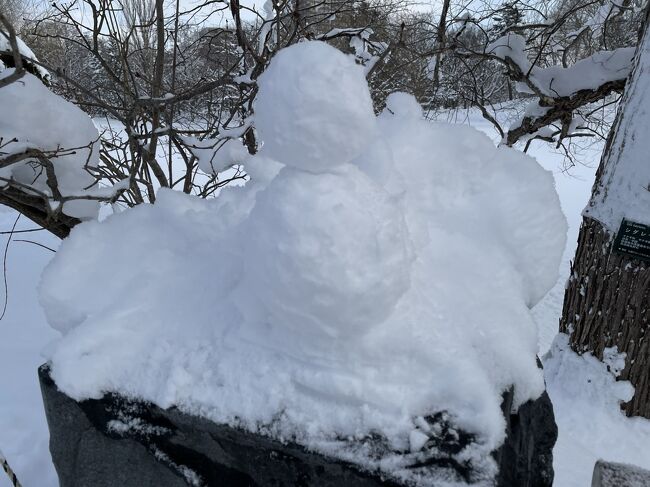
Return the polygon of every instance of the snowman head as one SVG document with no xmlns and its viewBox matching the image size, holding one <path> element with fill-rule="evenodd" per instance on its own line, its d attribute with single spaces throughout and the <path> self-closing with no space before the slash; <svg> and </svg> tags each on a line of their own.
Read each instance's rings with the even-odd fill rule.
<svg viewBox="0 0 650 487">
<path fill-rule="evenodd" d="M 259 79 L 259 91 L 255 107 L 255 125 L 263 144 L 262 153 L 288 166 L 315 173 L 324 172 L 351 161 L 365 149 L 375 134 L 376 120 L 367 84 L 362 67 L 357 65 L 351 57 L 322 42 L 313 41 L 300 43 L 281 50 L 275 55 L 266 71 Z"/>
<path fill-rule="evenodd" d="M 386 100 L 386 110 L 394 116 L 402 118 L 419 119 L 423 117 L 422 108 L 415 97 L 409 93 L 401 92 L 394 92 L 389 94 Z"/>
</svg>

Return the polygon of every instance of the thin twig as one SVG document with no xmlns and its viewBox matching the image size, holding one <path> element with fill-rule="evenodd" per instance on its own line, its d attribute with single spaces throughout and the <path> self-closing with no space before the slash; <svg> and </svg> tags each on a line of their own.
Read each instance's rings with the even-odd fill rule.
<svg viewBox="0 0 650 487">
<path fill-rule="evenodd" d="M 43 244 L 31 240 L 23 239 L 15 239 L 14 242 L 21 242 L 30 243 L 38 246 L 48 250 L 54 253 L 57 251 Z"/>
<path fill-rule="evenodd" d="M 9 464 L 6 458 L 0 449 L 0 464 L 7 475 L 10 481 L 14 487 L 22 487 L 15 473 Z"/>
<path fill-rule="evenodd" d="M 12 234 L 23 233 L 27 233 L 43 231 L 46 229 L 42 228 L 33 228 L 31 229 L 18 230 L 10 231 L 0 231 L 0 235 Z"/>
<path fill-rule="evenodd" d="M 6 313 L 8 305 L 8 291 L 7 268 L 7 261 L 8 249 L 16 226 L 21 216 L 21 213 L 19 213 L 15 220 L 5 246 L 3 260 L 3 268 L 4 290 L 4 302 L 2 314 L 0 316 L 0 321 L 3 319 Z"/>
</svg>

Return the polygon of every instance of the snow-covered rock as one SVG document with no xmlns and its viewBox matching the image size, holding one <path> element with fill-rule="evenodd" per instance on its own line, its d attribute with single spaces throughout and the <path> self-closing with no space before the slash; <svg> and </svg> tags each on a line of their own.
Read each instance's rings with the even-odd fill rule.
<svg viewBox="0 0 650 487">
<path fill-rule="evenodd" d="M 98 398 L 110 390 L 284 440 L 292 440 L 315 451 L 418 483 L 432 480 L 412 478 L 408 466 L 428 458 L 430 447 L 416 448 L 427 428 L 425 418 L 444 413 L 450 425 L 475 439 L 454 453 L 454 460 L 467 465 L 476 481 L 493 479 L 497 466 L 491 455 L 506 439 L 506 422 L 501 409 L 502 395 L 513 388 L 512 410 L 544 393 L 544 381 L 536 363 L 537 332 L 529 310 L 555 282 L 567 230 L 551 175 L 531 158 L 508 148 L 496 148 L 487 137 L 472 129 L 423 121 L 414 99 L 404 94 L 390 98 L 389 110 L 375 119 L 361 69 L 334 48 L 312 41 L 281 50 L 262 77 L 255 122 L 264 146 L 261 154 L 246 161 L 253 179 L 245 187 L 225 189 L 216 200 L 205 201 L 167 190 L 160 192 L 155 205 L 145 205 L 74 229 L 43 276 L 40 296 L 50 322 L 65 335 L 49 352 L 53 377 L 63 392 L 76 399 Z"/>
<path fill-rule="evenodd" d="M 650 471 L 631 465 L 600 460 L 595 464 L 592 482 L 592 487 L 645 487 L 650 485 Z"/>
<path fill-rule="evenodd" d="M 86 484 L 95 487 L 172 487 L 225 485 L 232 487 L 266 486 L 291 487 L 302 485 L 313 487 L 404 487 L 410 482 L 386 478 L 381 471 L 368 471 L 348 462 L 321 455 L 298 444 L 279 441 L 261 434 L 230 427 L 172 409 L 164 410 L 154 405 L 110 393 L 100 399 L 77 402 L 60 392 L 50 377 L 47 366 L 39 368 L 39 379 L 50 431 L 51 454 L 59 477 L 58 487 L 79 487 Z M 529 486 L 550 487 L 553 477 L 551 452 L 557 436 L 552 407 L 547 394 L 525 404 L 514 414 L 510 413 L 512 392 L 506 391 L 502 405 L 507 427 L 505 443 L 492 453 L 499 468 L 498 477 L 490 485 L 497 487 Z M 430 472 L 451 471 L 457 477 L 470 479 L 473 473 L 464 462 L 456 462 L 453 455 L 473 441 L 472 435 L 449 427 L 447 415 L 439 414 L 434 418 L 417 421 L 426 432 L 416 430 L 410 436 L 414 463 L 407 467 L 412 476 L 431 479 Z M 448 487 L 455 484 L 443 480 L 427 487 Z M 422 461 L 421 450 L 429 455 Z"/>
</svg>

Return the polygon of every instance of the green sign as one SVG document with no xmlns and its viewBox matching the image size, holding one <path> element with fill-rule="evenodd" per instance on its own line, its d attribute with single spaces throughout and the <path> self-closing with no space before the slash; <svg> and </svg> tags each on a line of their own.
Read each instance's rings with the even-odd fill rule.
<svg viewBox="0 0 650 487">
<path fill-rule="evenodd" d="M 614 251 L 628 255 L 635 258 L 650 262 L 650 226 L 623 219 L 614 243 Z"/>
</svg>

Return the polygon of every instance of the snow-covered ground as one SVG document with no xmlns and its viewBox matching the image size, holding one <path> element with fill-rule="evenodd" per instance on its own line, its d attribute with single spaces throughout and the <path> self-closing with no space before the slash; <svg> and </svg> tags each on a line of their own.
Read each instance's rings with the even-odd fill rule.
<svg viewBox="0 0 650 487">
<path fill-rule="evenodd" d="M 25 487 L 55 487 L 57 483 L 47 448 L 47 429 L 42 408 L 36 373 L 37 366 L 42 362 L 41 351 L 57 335 L 46 323 L 37 299 L 36 289 L 42 269 L 52 256 L 51 252 L 35 245 L 23 242 L 12 242 L 7 257 L 7 277 L 9 292 L 9 302 L 6 315 L 0 324 L 0 447 L 18 474 Z M 556 485 L 560 487 L 580 487 L 589 485 L 594 462 L 598 458 L 633 463 L 650 469 L 650 421 L 625 418 L 617 409 L 616 398 L 629 393 L 622 384 L 616 384 L 599 362 L 558 351 L 564 345 L 561 338 L 555 342 L 555 353 L 546 360 L 546 376 L 548 389 L 554 404 L 560 435 L 555 451 Z M 534 314 L 539 326 L 539 348 L 542 355 L 549 349 L 556 333 L 569 261 L 574 251 L 581 210 L 587 200 L 599 155 L 596 149 L 586 159 L 591 161 L 591 167 L 577 166 L 567 174 L 563 172 L 562 157 L 554 153 L 548 145 L 539 142 L 530 150 L 543 166 L 554 172 L 561 203 L 569 223 L 569 234 L 559 282 L 535 309 Z M 18 234 L 15 239 L 31 239 L 53 247 L 58 243 L 43 232 Z M 0 214 L 0 230 L 10 230 L 15 220 L 15 213 L 3 210 Z M 472 117 L 468 122 L 488 132 L 489 128 L 479 117 Z M 16 228 L 33 228 L 31 223 L 21 220 Z M 0 475 L 0 487 L 9 487 L 8 481 Z"/>
<path fill-rule="evenodd" d="M 53 255 L 50 251 L 26 242 L 12 242 L 8 249 L 6 262 L 7 266 L 8 302 L 7 311 L 0 323 L 0 448 L 16 471 L 24 487 L 52 487 L 58 484 L 48 449 L 48 434 L 37 377 L 37 367 L 42 363 L 41 350 L 48 342 L 56 337 L 57 333 L 47 325 L 37 298 L 37 285 L 43 268 Z M 52 247 L 57 245 L 57 239 L 43 232 L 17 234 L 14 239 L 29 239 Z M 16 212 L 0 207 L 0 231 L 10 231 L 16 219 Z M 16 228 L 21 229 L 35 228 L 34 224 L 21 217 Z M 9 487 L 10 483 L 0 470 L 0 486 Z M 7 235 L 1 235 L 1 250 L 4 256 Z M 4 301 L 4 289 L 0 289 L 0 301 Z"/>
</svg>

